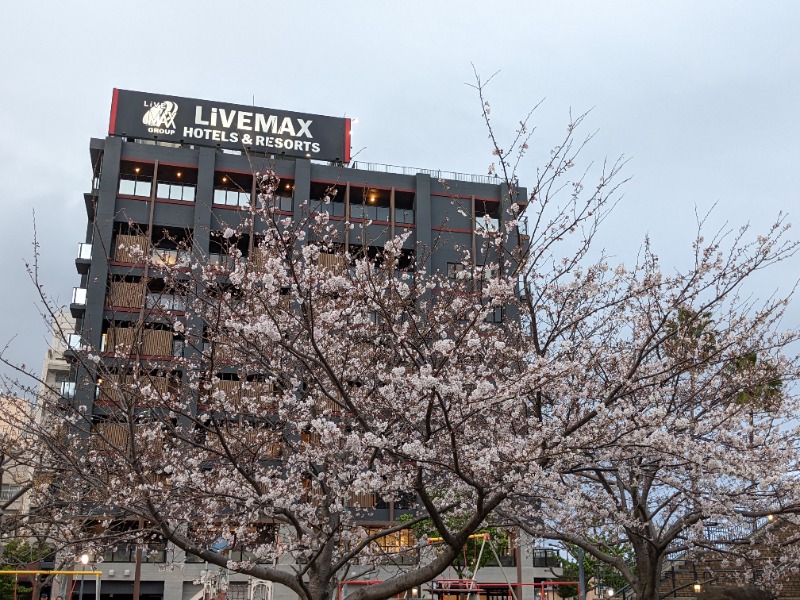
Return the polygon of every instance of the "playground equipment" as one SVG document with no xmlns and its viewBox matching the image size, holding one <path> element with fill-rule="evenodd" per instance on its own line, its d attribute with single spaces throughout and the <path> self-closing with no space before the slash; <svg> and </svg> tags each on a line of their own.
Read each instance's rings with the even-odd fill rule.
<svg viewBox="0 0 800 600">
<path fill-rule="evenodd" d="M 20 575 L 31 575 L 36 576 L 40 575 L 51 576 L 67 575 L 76 576 L 92 576 L 96 577 L 96 598 L 99 600 L 100 596 L 100 590 L 102 571 L 93 570 L 89 571 L 81 570 L 0 570 L 0 575 L 5 576 L 15 576 L 15 591 L 14 596 L 16 599 L 16 591 Z"/>
<path fill-rule="evenodd" d="M 473 577 L 465 579 L 439 578 L 432 580 L 426 587 L 412 588 L 396 597 L 410 600 L 421 598 L 430 598 L 434 600 L 478 600 L 482 598 L 488 600 L 562 600 L 558 592 L 561 587 L 571 586 L 580 587 L 578 582 L 563 582 L 549 581 L 526 583 L 512 583 L 502 565 L 499 555 L 489 533 L 473 534 L 469 539 L 482 541 L 471 571 Z M 483 555 L 487 548 L 492 552 L 503 576 L 504 582 L 478 582 L 477 578 Z M 340 582 L 338 589 L 338 600 L 343 600 L 351 586 L 376 585 L 384 580 L 351 580 Z M 432 537 L 427 539 L 429 546 L 442 542 L 442 538 Z"/>
</svg>

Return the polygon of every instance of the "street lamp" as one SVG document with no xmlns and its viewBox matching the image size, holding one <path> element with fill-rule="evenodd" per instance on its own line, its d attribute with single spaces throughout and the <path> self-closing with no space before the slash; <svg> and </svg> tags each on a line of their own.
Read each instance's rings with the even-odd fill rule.
<svg viewBox="0 0 800 600">
<path fill-rule="evenodd" d="M 84 580 L 84 576 L 83 571 L 85 571 L 85 568 L 89 561 L 89 555 L 84 553 L 80 556 L 80 561 L 82 565 L 82 571 L 80 584 L 79 595 L 79 600 L 83 600 Z"/>
<path fill-rule="evenodd" d="M 702 590 L 702 586 L 699 582 L 695 582 L 693 585 L 693 591 L 696 593 L 700 593 Z"/>
</svg>

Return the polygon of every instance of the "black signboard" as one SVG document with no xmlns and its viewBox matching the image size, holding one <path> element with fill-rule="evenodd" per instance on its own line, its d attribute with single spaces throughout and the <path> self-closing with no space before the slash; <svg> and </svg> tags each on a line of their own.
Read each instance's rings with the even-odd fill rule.
<svg viewBox="0 0 800 600">
<path fill-rule="evenodd" d="M 281 156 L 301 157 L 347 163 L 350 159 L 350 119 L 316 115 L 142 92 L 114 89 L 109 129 L 109 134 L 141 139 L 148 139 L 242 150 Z"/>
</svg>

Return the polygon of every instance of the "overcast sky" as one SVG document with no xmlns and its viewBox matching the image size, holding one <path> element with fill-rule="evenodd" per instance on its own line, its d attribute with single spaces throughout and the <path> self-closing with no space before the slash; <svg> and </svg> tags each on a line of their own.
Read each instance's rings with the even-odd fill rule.
<svg viewBox="0 0 800 600">
<path fill-rule="evenodd" d="M 531 146 L 545 154 L 563 134 L 568 113 L 593 109 L 586 131 L 599 130 L 586 158 L 630 156 L 624 197 L 601 240 L 609 253 L 630 263 L 646 234 L 651 236 L 666 268 L 679 267 L 688 257 L 695 216 L 717 203 L 713 225 L 751 223 L 761 230 L 782 210 L 797 222 L 800 160 L 800 2 L 675 1 L 472 2 L 464 0 L 415 2 L 207 1 L 53 1 L 4 2 L 0 11 L 0 175 L 3 209 L 0 345 L 11 344 L 5 355 L 39 368 L 48 342 L 35 305 L 37 295 L 25 272 L 24 261 L 31 259 L 34 210 L 41 254 L 41 276 L 48 292 L 65 305 L 79 280 L 73 262 L 87 223 L 82 194 L 90 190 L 89 138 L 105 136 L 113 87 L 336 116 L 358 117 L 352 141 L 359 160 L 484 174 L 492 159 L 475 94 L 465 83 L 472 81 L 472 62 L 485 77 L 500 70 L 488 91 L 499 128 L 509 132 L 530 107 L 545 98 L 534 119 L 538 129 Z M 798 259 L 760 280 L 763 296 L 797 278 Z M 537 163 L 533 154 L 518 174 L 523 185 L 532 178 Z M 793 308 L 791 326 L 798 326 L 800 310 Z"/>
</svg>

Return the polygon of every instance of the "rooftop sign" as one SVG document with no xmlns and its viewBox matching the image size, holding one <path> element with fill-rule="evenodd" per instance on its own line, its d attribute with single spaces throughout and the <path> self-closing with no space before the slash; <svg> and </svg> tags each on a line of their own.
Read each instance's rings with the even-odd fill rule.
<svg viewBox="0 0 800 600">
<path fill-rule="evenodd" d="M 109 134 L 129 137 L 209 146 L 286 156 L 311 158 L 320 160 L 350 162 L 350 119 L 300 113 L 118 89 L 114 88 L 109 128 Z"/>
</svg>

